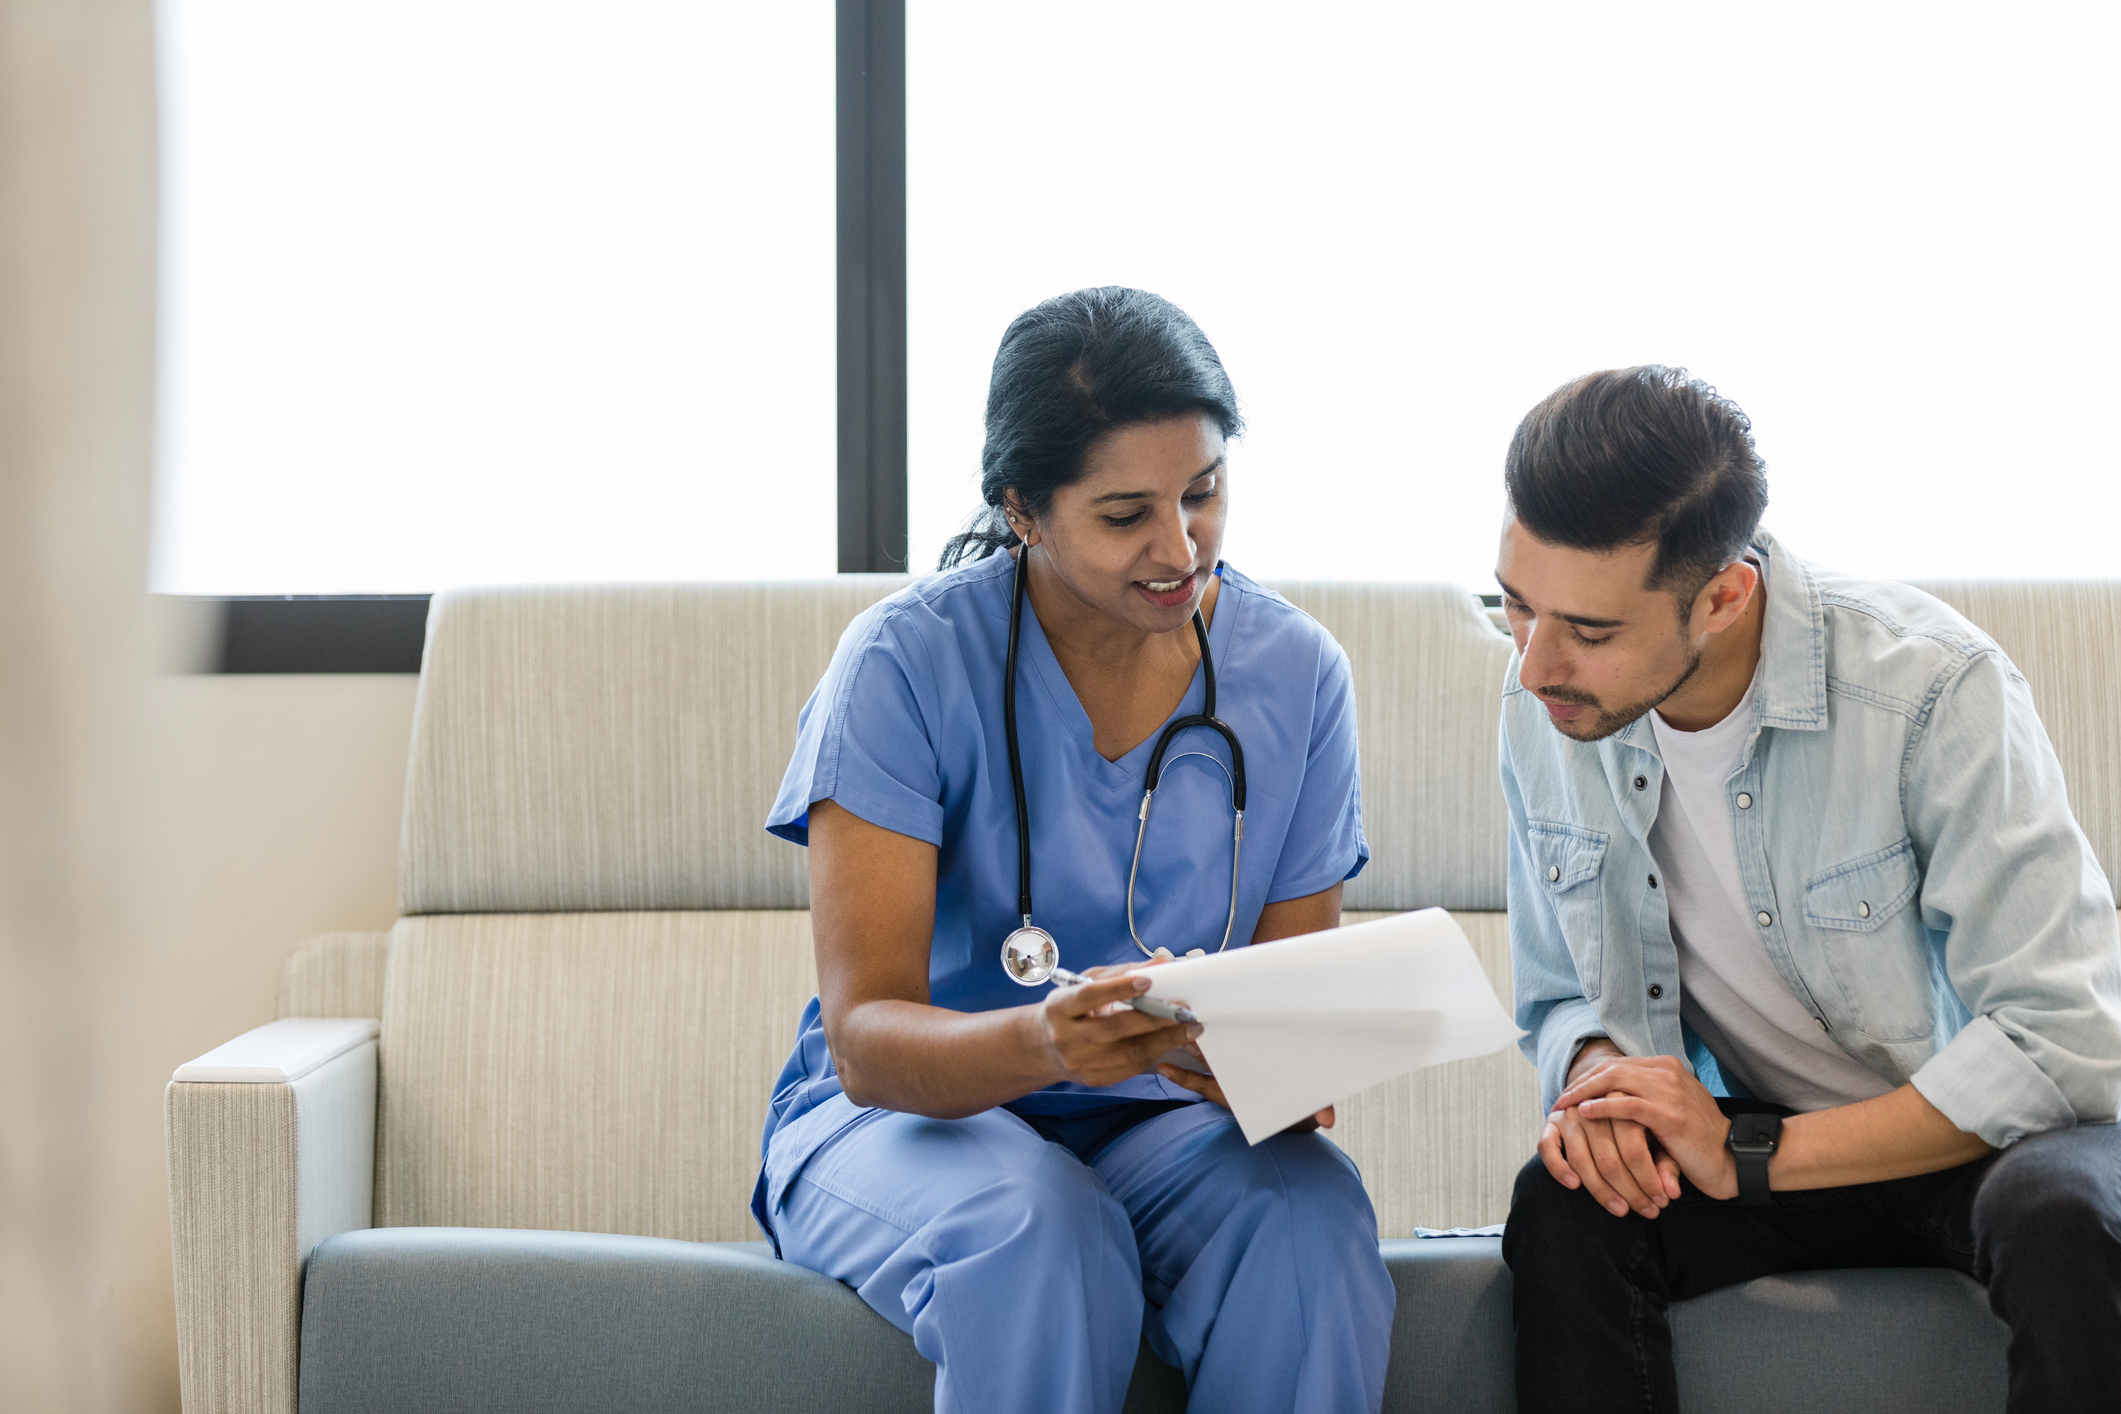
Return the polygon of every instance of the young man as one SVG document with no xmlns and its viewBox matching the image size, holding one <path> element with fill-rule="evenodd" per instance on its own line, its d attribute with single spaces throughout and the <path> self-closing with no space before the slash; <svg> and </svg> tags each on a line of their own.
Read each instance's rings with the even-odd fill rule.
<svg viewBox="0 0 2121 1414">
<path fill-rule="evenodd" d="M 1990 639 L 1942 603 L 1903 585 L 1855 580 L 1805 565 L 1759 529 L 1766 483 L 1743 412 L 1682 372 L 1654 366 L 1589 375 L 1549 396 L 1519 426 L 1505 464 L 1510 505 L 1497 570 L 1518 652 L 1501 706 L 1501 770 L 1511 820 L 1509 900 L 1517 1012 L 1551 1117 L 1517 1185 L 1503 1250 L 1515 1276 L 1518 1400 L 1524 1411 L 1677 1410 L 1667 1303 L 1772 1272 L 1833 1266 L 1944 1265 L 1975 1275 L 2009 1328 L 2011 1411 L 2110 1408 L 2121 1376 L 2121 945 L 2112 890 L 2067 804 L 2061 772 L 2023 679 Z"/>
</svg>

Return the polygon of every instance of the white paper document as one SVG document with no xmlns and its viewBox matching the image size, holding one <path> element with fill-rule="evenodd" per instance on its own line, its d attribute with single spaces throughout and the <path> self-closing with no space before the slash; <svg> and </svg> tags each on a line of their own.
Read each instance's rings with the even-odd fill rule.
<svg viewBox="0 0 2121 1414">
<path fill-rule="evenodd" d="M 1445 910 L 1433 908 L 1147 969 L 1151 996 L 1188 1004 L 1204 1027 L 1198 1043 L 1248 1141 L 1253 1144 L 1360 1090 L 1427 1066 L 1488 1054 L 1514 1043 L 1521 1033 L 1504 1010 L 1463 931 Z"/>
</svg>

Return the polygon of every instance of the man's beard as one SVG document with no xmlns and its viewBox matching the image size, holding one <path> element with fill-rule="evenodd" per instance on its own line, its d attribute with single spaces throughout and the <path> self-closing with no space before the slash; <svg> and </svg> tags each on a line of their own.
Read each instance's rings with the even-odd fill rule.
<svg viewBox="0 0 2121 1414">
<path fill-rule="evenodd" d="M 1545 699 L 1565 704 L 1589 706 L 1599 713 L 1586 730 L 1570 730 L 1568 725 L 1550 718 L 1551 726 L 1563 735 L 1580 742 L 1596 742 L 1619 732 L 1675 694 L 1688 683 L 1701 665 L 1703 654 L 1701 650 L 1693 650 L 1686 667 L 1666 689 L 1635 704 L 1616 710 L 1607 710 L 1595 696 L 1565 688 L 1540 689 L 1538 694 Z"/>
</svg>

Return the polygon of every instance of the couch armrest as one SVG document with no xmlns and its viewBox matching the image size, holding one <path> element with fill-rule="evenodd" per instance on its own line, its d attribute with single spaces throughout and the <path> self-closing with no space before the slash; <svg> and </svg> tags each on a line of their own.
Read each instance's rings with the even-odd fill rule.
<svg viewBox="0 0 2121 1414">
<path fill-rule="evenodd" d="M 302 1269 L 310 1251 L 328 1235 L 371 1226 L 376 1114 L 376 1022 L 371 1019 L 289 1018 L 261 1027 L 179 1068 L 166 1090 L 165 1105 L 182 1401 L 187 1414 L 294 1414 Z"/>
</svg>

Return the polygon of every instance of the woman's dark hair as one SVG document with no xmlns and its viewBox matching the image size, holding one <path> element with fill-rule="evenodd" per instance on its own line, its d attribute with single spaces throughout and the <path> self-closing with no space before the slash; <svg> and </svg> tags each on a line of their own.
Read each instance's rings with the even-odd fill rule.
<svg viewBox="0 0 2121 1414">
<path fill-rule="evenodd" d="M 1749 420 L 1740 407 L 1682 369 L 1649 365 L 1590 374 L 1558 389 L 1527 414 L 1516 430 L 1506 458 L 1505 482 L 1513 515 L 1541 541 L 1580 549 L 1606 550 L 1655 542 L 1657 550 L 1645 588 L 1669 588 L 1680 600 L 1682 616 L 1708 580 L 1742 554 L 1757 528 L 1767 501 L 1765 465 L 1756 450 Z"/>
<path fill-rule="evenodd" d="M 942 550 L 940 569 L 984 558 L 1019 543 L 1002 512 L 1006 492 L 1014 491 L 1033 517 L 1046 513 L 1055 492 L 1079 479 L 1093 443 L 1115 430 L 1196 412 L 1208 415 L 1227 439 L 1243 431 L 1234 389 L 1212 345 L 1185 313 L 1159 295 L 1112 285 L 1049 298 L 1016 318 L 1004 334 L 994 362 L 986 408 L 981 487 L 985 507 Z"/>
</svg>

